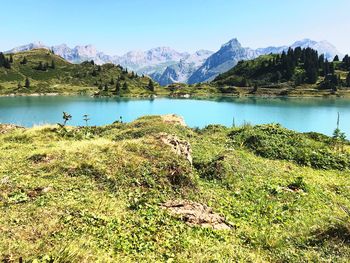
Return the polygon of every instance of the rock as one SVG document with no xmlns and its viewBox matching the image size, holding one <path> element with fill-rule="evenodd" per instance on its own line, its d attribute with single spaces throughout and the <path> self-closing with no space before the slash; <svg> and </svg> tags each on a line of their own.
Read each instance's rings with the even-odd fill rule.
<svg viewBox="0 0 350 263">
<path fill-rule="evenodd" d="M 9 132 L 15 129 L 22 128 L 23 130 L 23 127 L 18 126 L 10 124 L 0 124 L 0 134 L 4 134 Z"/>
<path fill-rule="evenodd" d="M 180 125 L 185 127 L 187 126 L 183 118 L 180 116 L 173 114 L 169 114 L 167 115 L 162 115 L 161 117 L 163 122 L 168 123 Z"/>
<path fill-rule="evenodd" d="M 27 195 L 28 197 L 32 198 L 32 199 L 44 194 L 52 191 L 54 189 L 50 186 L 46 186 L 48 187 L 38 187 L 28 192 Z"/>
<path fill-rule="evenodd" d="M 216 229 L 219 230 L 229 230 L 233 227 L 228 223 L 224 217 L 218 214 L 213 212 L 212 208 L 202 204 L 190 201 L 184 200 L 175 201 L 177 200 L 172 200 L 162 204 L 161 207 L 167 210 L 174 215 L 181 216 L 182 220 L 186 222 L 189 226 L 198 226 Z"/>
<path fill-rule="evenodd" d="M 165 144 L 171 146 L 172 150 L 177 154 L 186 158 L 190 163 L 192 166 L 192 151 L 190 143 L 184 140 L 180 140 L 177 136 L 171 135 L 164 133 L 160 133 L 159 136 L 160 140 Z"/>
</svg>

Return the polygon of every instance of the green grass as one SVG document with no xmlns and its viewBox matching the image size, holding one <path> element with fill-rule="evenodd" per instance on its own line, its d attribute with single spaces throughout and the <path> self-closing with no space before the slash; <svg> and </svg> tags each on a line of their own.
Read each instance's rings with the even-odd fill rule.
<svg viewBox="0 0 350 263">
<path fill-rule="evenodd" d="M 350 208 L 349 169 L 315 169 L 271 154 L 266 159 L 243 141 L 253 133 L 274 135 L 277 130 L 286 135 L 281 140 L 299 139 L 309 141 L 304 144 L 305 150 L 317 150 L 321 143 L 336 155 L 328 137 L 295 133 L 279 127 L 269 128 L 258 127 L 227 128 L 220 126 L 210 126 L 201 130 L 187 128 L 179 125 L 164 123 L 160 117 L 148 116 L 127 124 L 118 123 L 101 127 L 77 128 L 69 127 L 64 131 L 55 126 L 47 126 L 24 129 L 17 128 L 6 132 L 4 126 L 0 127 L 0 259 L 16 262 L 21 257 L 26 261 L 59 262 L 224 262 L 348 262 L 350 258 L 350 234 L 349 215 L 346 211 Z M 170 199 L 188 199 L 209 205 L 217 212 L 225 216 L 234 227 L 229 232 L 189 226 L 160 208 L 160 204 Z M 157 138 L 157 134 L 166 132 L 192 143 L 193 167 L 185 159 L 175 154 Z"/>
<path fill-rule="evenodd" d="M 11 65 L 11 69 L 0 68 L 0 94 L 22 94 L 45 93 L 62 93 L 75 94 L 79 93 L 96 94 L 110 96 L 110 95 L 129 96 L 150 96 L 159 90 L 159 85 L 155 85 L 155 92 L 151 92 L 147 87 L 149 81 L 149 77 L 134 76 L 129 72 L 125 72 L 121 67 L 110 64 L 105 64 L 100 67 L 90 63 L 72 64 L 44 49 L 38 49 L 29 51 L 21 52 L 12 55 L 14 61 Z M 120 93 L 115 92 L 117 79 L 122 87 L 125 82 L 129 88 L 125 89 L 121 88 Z M 45 70 L 36 69 L 41 61 L 43 65 L 46 63 L 50 66 Z M 26 76 L 30 81 L 30 88 L 24 87 Z M 27 59 L 27 64 L 22 64 L 23 58 Z M 56 68 L 50 68 L 52 62 L 53 60 Z M 20 82 L 22 88 L 17 87 Z M 107 84 L 107 91 L 104 89 Z"/>
</svg>

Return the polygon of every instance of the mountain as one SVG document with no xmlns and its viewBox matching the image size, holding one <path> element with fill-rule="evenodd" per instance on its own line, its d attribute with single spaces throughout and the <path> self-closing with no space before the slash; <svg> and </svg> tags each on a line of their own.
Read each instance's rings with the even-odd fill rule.
<svg viewBox="0 0 350 263">
<path fill-rule="evenodd" d="M 204 50 L 199 50 L 185 59 L 179 60 L 181 61 L 173 65 L 168 66 L 162 74 L 152 74 L 151 77 L 160 84 L 164 86 L 172 83 L 181 82 L 186 83 L 188 79 L 204 62 L 214 52 L 210 51 Z"/>
<path fill-rule="evenodd" d="M 293 48 L 294 49 L 297 47 L 305 48 L 309 47 L 313 49 L 318 51 L 319 54 L 324 54 L 325 56 L 328 60 L 332 60 L 336 56 L 334 55 L 339 55 L 340 57 L 344 56 L 336 49 L 336 47 L 327 41 L 324 40 L 319 42 L 313 40 L 307 39 L 302 39 L 304 40 L 297 41 L 292 44 L 288 46 L 273 47 L 273 46 L 265 48 L 260 48 L 256 50 L 259 55 L 274 54 L 282 53 L 283 51 L 287 51 L 289 47 Z"/>
<path fill-rule="evenodd" d="M 238 40 L 234 38 L 222 46 L 219 51 L 210 56 L 203 64 L 203 65 L 192 74 L 188 80 L 188 83 L 191 84 L 213 80 L 219 74 L 227 71 L 233 67 L 241 60 L 246 60 L 254 58 L 258 56 L 257 52 L 253 49 L 247 48 L 242 47 Z"/>
<path fill-rule="evenodd" d="M 121 56 L 116 55 L 112 56 L 99 51 L 92 45 L 77 46 L 73 48 L 71 48 L 65 44 L 57 45 L 49 47 L 41 42 L 35 42 L 29 44 L 17 47 L 5 52 L 6 53 L 14 53 L 26 51 L 34 49 L 43 48 L 51 50 L 57 55 L 58 55 L 70 62 L 75 64 L 83 62 L 83 61 L 92 60 L 97 64 L 111 63 L 118 64 L 140 74 L 144 74 L 149 75 L 157 73 L 162 74 L 167 67 L 179 63 L 181 60 L 190 58 L 191 54 L 184 52 L 179 52 L 169 47 L 159 47 L 144 51 L 131 51 Z"/>
<path fill-rule="evenodd" d="M 37 42 L 35 42 L 20 46 L 14 48 L 10 50 L 3 52 L 6 53 L 14 53 L 26 51 L 30 51 L 28 50 L 43 48 L 48 49 L 48 47 L 43 43 L 39 41 Z"/>
<path fill-rule="evenodd" d="M 115 59 L 115 62 L 126 67 L 136 70 L 141 70 L 142 68 L 146 68 L 151 66 L 160 65 L 166 63 L 172 63 L 180 61 L 182 59 L 186 58 L 190 55 L 186 52 L 182 53 L 168 47 L 158 47 L 145 51 L 133 51 L 129 52 L 122 56 Z"/>
<path fill-rule="evenodd" d="M 56 45 L 50 47 L 39 41 L 40 42 L 35 42 L 25 45 L 20 46 L 12 49 L 5 52 L 6 54 L 11 53 L 15 53 L 27 51 L 35 49 L 41 49 L 39 48 L 51 50 L 57 55 L 72 63 L 80 63 L 87 60 L 93 60 L 97 64 L 102 64 L 106 63 L 113 62 L 113 57 L 104 54 L 104 53 L 97 51 L 95 47 L 91 45 L 79 46 L 72 48 L 69 47 L 65 44 Z"/>
<path fill-rule="evenodd" d="M 294 48 L 298 47 L 305 48 L 309 47 L 318 51 L 319 54 L 324 54 L 328 60 L 332 60 L 335 55 L 343 56 L 335 47 L 335 46 L 326 41 L 321 41 L 319 42 L 308 39 L 304 39 L 287 46 L 282 46 L 276 47 L 272 46 L 265 48 L 259 48 L 255 50 L 242 47 L 236 38 L 234 38 L 222 46 L 219 51 L 215 53 L 206 60 L 202 66 L 189 77 L 188 82 L 190 84 L 201 82 L 207 82 L 213 80 L 216 76 L 229 70 L 235 66 L 240 60 L 246 60 L 253 59 L 259 56 L 269 54 L 278 54 L 289 49 L 289 47 Z"/>
<path fill-rule="evenodd" d="M 233 67 L 241 60 L 247 60 L 255 58 L 261 55 L 281 53 L 290 47 L 294 48 L 299 46 L 303 48 L 310 47 L 324 54 L 329 61 L 337 54 L 343 56 L 333 45 L 326 41 L 322 41 L 318 42 L 310 39 L 304 39 L 296 42 L 290 45 L 276 47 L 272 46 L 264 48 L 253 49 L 242 46 L 236 38 L 234 38 L 222 46 L 219 51 L 214 53 L 210 51 L 200 50 L 192 54 L 185 52 L 179 52 L 169 47 L 159 47 L 144 51 L 131 51 L 121 56 L 115 55 L 109 55 L 97 50 L 93 45 L 76 46 L 72 48 L 64 44 L 53 46 L 48 46 L 41 42 L 35 42 L 17 47 L 10 50 L 4 53 L 15 53 L 39 48 L 43 48 L 53 50 L 55 54 L 60 56 L 70 62 L 76 64 L 84 61 L 91 60 L 100 65 L 106 63 L 118 64 L 140 74 L 144 74 L 150 76 L 156 81 L 163 85 L 165 85 L 176 82 L 183 82 L 191 84 L 201 82 L 206 82 L 212 80 L 218 75 L 229 70 Z"/>
<path fill-rule="evenodd" d="M 155 90 L 152 90 L 149 85 L 150 79 L 146 76 L 141 77 L 125 70 L 120 66 L 108 63 L 101 66 L 90 62 L 85 62 L 78 64 L 71 63 L 45 48 L 41 48 L 14 53 L 9 66 L 0 65 L 0 94 L 31 93 L 92 93 L 104 95 L 118 95 L 122 96 L 126 95 L 151 96 Z M 77 58 L 76 55 L 83 57 L 98 56 L 98 52 L 88 46 L 74 49 L 73 53 L 65 53 L 65 56 L 73 60 Z M 60 49 L 56 49 L 57 53 L 60 51 L 64 52 L 67 48 L 61 44 Z M 24 87 L 28 80 L 30 83 L 30 87 Z M 159 85 L 153 85 L 154 89 L 158 89 Z M 4 56 L 8 59 L 11 57 L 8 54 Z"/>
<path fill-rule="evenodd" d="M 97 51 L 95 47 L 91 45 L 79 46 L 73 47 L 75 48 L 69 48 L 66 44 L 63 44 L 55 46 L 49 48 L 54 51 L 55 54 L 60 56 L 68 61 L 72 63 L 80 63 L 84 61 L 90 60 L 94 60 L 95 64 L 113 63 L 113 57 L 104 54 L 104 53 Z"/>
</svg>

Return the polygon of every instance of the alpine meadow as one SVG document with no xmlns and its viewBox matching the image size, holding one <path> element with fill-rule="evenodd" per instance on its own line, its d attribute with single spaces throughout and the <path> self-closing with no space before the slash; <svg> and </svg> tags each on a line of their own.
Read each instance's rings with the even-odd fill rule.
<svg viewBox="0 0 350 263">
<path fill-rule="evenodd" d="M 38 263 L 103 262 L 350 262 L 350 47 L 348 13 L 350 3 L 346 0 L 307 2 L 299 0 L 261 2 L 257 0 L 219 1 L 180 0 L 173 3 L 158 0 L 125 2 L 108 0 L 100 2 L 53 0 L 46 1 L 4 0 L 2 4 L 4 26 L 0 30 L 5 39 L 0 44 L 0 261 L 6 263 L 19 262 Z"/>
</svg>

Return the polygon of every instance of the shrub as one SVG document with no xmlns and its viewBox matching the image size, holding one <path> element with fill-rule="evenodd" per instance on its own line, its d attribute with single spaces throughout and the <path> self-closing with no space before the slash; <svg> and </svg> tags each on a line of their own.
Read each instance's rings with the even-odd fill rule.
<svg viewBox="0 0 350 263">
<path fill-rule="evenodd" d="M 256 154 L 269 159 L 278 159 L 292 161 L 300 165 L 309 166 L 319 169 L 337 169 L 341 170 L 350 168 L 350 153 L 341 153 L 334 150 L 330 139 L 326 139 L 322 136 L 315 136 L 315 134 L 302 134 L 283 128 L 277 124 L 272 124 L 268 125 L 260 125 L 253 127 L 246 127 L 235 129 L 228 134 L 235 144 L 243 146 L 251 150 Z"/>
</svg>

